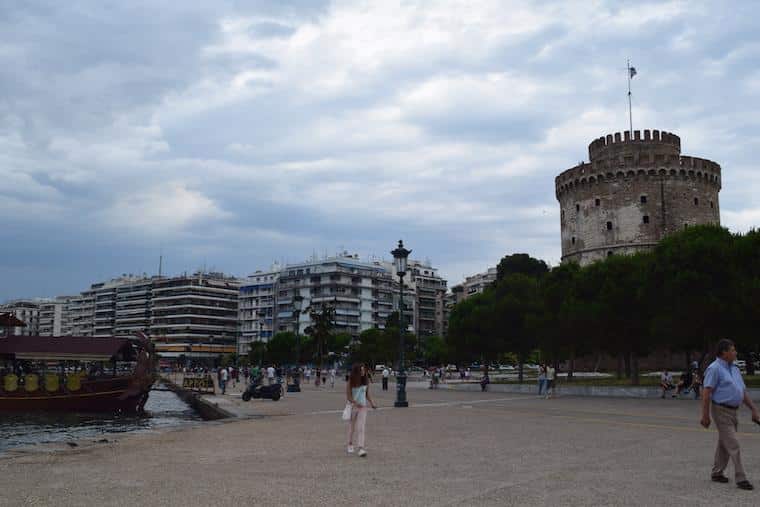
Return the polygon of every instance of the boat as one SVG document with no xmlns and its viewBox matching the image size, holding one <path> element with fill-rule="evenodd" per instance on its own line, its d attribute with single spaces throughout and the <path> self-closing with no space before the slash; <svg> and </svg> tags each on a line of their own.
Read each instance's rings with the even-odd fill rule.
<svg viewBox="0 0 760 507">
<path fill-rule="evenodd" d="M 127 337 L 84 337 L 0 336 L 0 411 L 29 412 L 103 412 L 133 414 L 143 413 L 151 387 L 157 378 L 155 349 L 149 338 L 142 333 Z"/>
</svg>

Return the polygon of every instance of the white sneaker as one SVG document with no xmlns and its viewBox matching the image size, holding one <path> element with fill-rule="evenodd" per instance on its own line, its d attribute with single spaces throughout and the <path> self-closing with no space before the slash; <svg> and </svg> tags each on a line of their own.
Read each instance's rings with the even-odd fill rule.
<svg viewBox="0 0 760 507">
<path fill-rule="evenodd" d="M 362 448 L 361 448 L 358 453 L 358 456 L 361 457 L 366 457 L 367 455 L 367 451 Z"/>
<path fill-rule="evenodd" d="M 347 449 L 347 453 L 349 454 L 353 454 L 354 452 L 354 447 L 352 445 L 348 445 Z"/>
</svg>

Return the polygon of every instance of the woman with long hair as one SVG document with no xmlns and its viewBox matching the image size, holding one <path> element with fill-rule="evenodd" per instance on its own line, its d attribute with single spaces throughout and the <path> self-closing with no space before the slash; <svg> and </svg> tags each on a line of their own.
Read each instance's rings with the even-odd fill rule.
<svg viewBox="0 0 760 507">
<path fill-rule="evenodd" d="M 369 383 L 367 373 L 367 368 L 364 364 L 356 363 L 352 365 L 350 377 L 346 389 L 346 394 L 347 400 L 352 406 L 348 429 L 347 448 L 347 452 L 351 455 L 354 451 L 354 442 L 359 449 L 358 456 L 362 457 L 366 457 L 365 442 L 365 427 L 368 407 L 377 408 L 372 399 L 369 392 Z"/>
</svg>

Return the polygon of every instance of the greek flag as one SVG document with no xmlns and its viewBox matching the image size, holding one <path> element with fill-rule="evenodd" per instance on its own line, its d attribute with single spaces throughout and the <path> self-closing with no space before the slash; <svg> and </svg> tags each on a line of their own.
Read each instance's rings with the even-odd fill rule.
<svg viewBox="0 0 760 507">
<path fill-rule="evenodd" d="M 633 78 L 637 73 L 635 67 L 629 67 L 629 70 L 630 78 Z"/>
</svg>

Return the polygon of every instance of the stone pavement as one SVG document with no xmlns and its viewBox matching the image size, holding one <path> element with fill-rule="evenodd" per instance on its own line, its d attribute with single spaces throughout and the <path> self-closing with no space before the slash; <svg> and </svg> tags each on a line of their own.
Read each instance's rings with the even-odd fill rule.
<svg viewBox="0 0 760 507">
<path fill-rule="evenodd" d="M 344 398 L 341 380 L 334 391 L 304 386 L 303 393 L 288 393 L 282 401 L 254 400 L 245 404 L 233 395 L 224 401 L 256 417 L 209 423 L 165 433 L 124 435 L 117 442 L 49 452 L 15 453 L 0 458 L 0 505 L 356 505 L 604 505 L 701 506 L 760 504 L 760 492 L 742 492 L 732 484 L 715 484 L 708 479 L 717 434 L 698 425 L 698 404 L 691 400 L 573 398 L 541 399 L 528 395 L 409 389 L 410 408 L 392 409 L 394 391 L 383 393 L 372 387 L 381 408 L 369 414 L 367 432 L 369 457 L 347 456 L 344 449 L 345 425 L 339 418 Z M 748 476 L 760 487 L 760 432 L 743 409 L 739 435 Z"/>
</svg>

